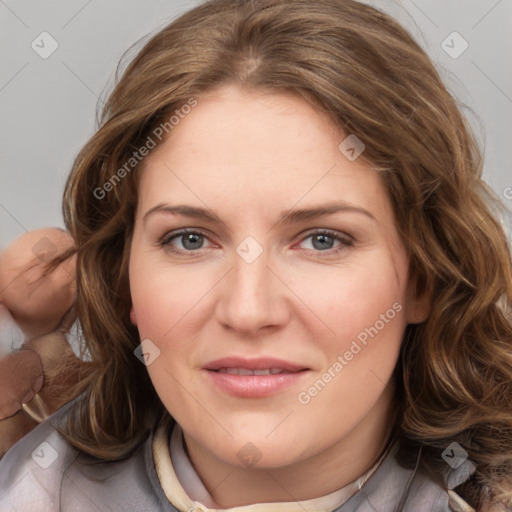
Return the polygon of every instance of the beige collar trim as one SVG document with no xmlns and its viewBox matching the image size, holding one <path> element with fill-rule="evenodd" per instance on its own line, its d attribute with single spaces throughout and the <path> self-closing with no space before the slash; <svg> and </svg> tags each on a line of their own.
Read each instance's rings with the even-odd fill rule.
<svg viewBox="0 0 512 512">
<path fill-rule="evenodd" d="M 219 509 L 205 488 L 191 464 L 183 448 L 181 427 L 175 422 L 171 437 L 168 429 L 169 423 L 164 421 L 159 424 L 155 434 L 152 447 L 156 472 L 161 486 L 166 496 L 171 503 L 182 512 L 189 512 L 193 510 L 204 512 L 213 512 L 219 510 L 227 512 L 295 512 L 299 510 L 309 512 L 330 512 L 339 507 L 355 494 L 373 474 L 390 450 L 386 451 L 369 471 L 353 482 L 336 491 L 325 496 L 305 501 L 256 504 L 224 509 Z"/>
</svg>

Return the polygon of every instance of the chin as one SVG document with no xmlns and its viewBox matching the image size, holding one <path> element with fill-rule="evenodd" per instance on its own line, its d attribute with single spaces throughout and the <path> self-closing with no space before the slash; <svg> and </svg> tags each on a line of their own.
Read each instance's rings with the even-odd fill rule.
<svg viewBox="0 0 512 512">
<path fill-rule="evenodd" d="M 281 436 L 275 433 L 268 436 L 270 429 L 263 433 L 254 433 L 254 435 L 246 431 L 237 435 L 224 446 L 222 453 L 215 454 L 220 457 L 225 458 L 227 452 L 229 455 L 229 463 L 237 466 L 250 468 L 254 467 L 258 469 L 283 467 L 300 461 L 305 457 L 304 446 L 305 448 L 304 436 L 299 436 L 296 438 L 288 432 L 284 430 Z M 219 453 L 220 444 L 216 444 L 212 449 Z"/>
</svg>

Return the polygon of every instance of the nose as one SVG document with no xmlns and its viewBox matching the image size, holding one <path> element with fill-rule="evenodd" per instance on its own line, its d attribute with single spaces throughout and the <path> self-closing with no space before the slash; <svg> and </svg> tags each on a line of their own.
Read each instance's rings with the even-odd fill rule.
<svg viewBox="0 0 512 512">
<path fill-rule="evenodd" d="M 232 269 L 223 280 L 223 285 L 219 291 L 220 297 L 217 308 L 217 319 L 225 327 L 245 336 L 254 336 L 264 329 L 277 328 L 286 324 L 289 318 L 290 311 L 288 305 L 287 289 L 275 274 L 275 270 L 269 268 L 270 263 L 266 251 L 264 251 L 256 260 L 249 263 L 236 253 L 234 255 L 234 261 Z"/>
</svg>

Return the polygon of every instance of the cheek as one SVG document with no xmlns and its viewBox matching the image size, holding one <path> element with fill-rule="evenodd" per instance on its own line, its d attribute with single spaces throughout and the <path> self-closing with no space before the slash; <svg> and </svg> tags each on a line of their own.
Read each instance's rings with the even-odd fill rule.
<svg viewBox="0 0 512 512">
<path fill-rule="evenodd" d="M 367 413 L 379 399 L 390 380 L 398 358 L 406 324 L 403 301 L 403 291 L 395 277 L 394 271 L 372 273 L 368 267 L 357 271 L 354 267 L 347 275 L 340 273 L 339 279 L 326 282 L 321 292 L 309 293 L 308 304 L 323 322 L 315 322 L 315 344 L 324 355 L 322 367 L 302 389 L 297 399 L 305 411 L 330 411 L 326 428 L 335 433 L 340 422 L 350 427 Z M 324 324 L 328 325 L 335 333 L 327 331 Z"/>
<path fill-rule="evenodd" d="M 135 257 L 132 265 L 130 263 L 130 289 L 132 304 L 140 340 L 151 340 L 150 348 L 157 356 L 146 368 L 156 391 L 168 410 L 175 414 L 181 403 L 186 403 L 187 395 L 183 393 L 183 382 L 188 382 L 181 372 L 187 367 L 184 363 L 193 342 L 193 326 L 190 322 L 194 312 L 193 307 L 197 302 L 198 296 L 197 284 L 194 277 L 186 279 L 183 272 L 178 272 L 153 265 L 153 270 L 139 272 L 139 269 L 147 267 L 137 266 Z M 190 382 L 185 387 L 190 390 Z"/>
<path fill-rule="evenodd" d="M 201 389 L 196 381 L 190 378 L 190 365 L 198 333 L 198 326 L 202 326 L 202 320 L 197 319 L 199 314 L 204 318 L 206 301 L 200 302 L 211 286 L 206 286 L 204 273 L 181 270 L 176 268 L 170 269 L 154 265 L 159 271 L 150 271 L 143 274 L 131 273 L 130 284 L 133 308 L 135 313 L 140 340 L 149 339 L 158 348 L 158 356 L 146 368 L 154 388 L 165 406 L 175 417 L 181 418 L 184 405 L 189 403 L 190 395 L 201 396 Z"/>
<path fill-rule="evenodd" d="M 370 328 L 376 324 L 381 334 L 396 338 L 404 328 L 403 313 L 404 289 L 399 283 L 392 263 L 387 261 L 385 257 L 368 257 L 366 262 L 362 259 L 358 263 L 341 267 L 327 269 L 310 276 L 305 272 L 294 279 L 293 289 L 314 314 L 314 323 L 319 339 L 324 339 L 332 349 L 342 349 L 361 333 L 364 339 L 365 329 Z"/>
<path fill-rule="evenodd" d="M 326 392 L 319 393 L 317 406 L 329 408 L 329 404 L 336 403 L 344 404 L 342 417 L 348 411 L 357 411 L 361 415 L 370 408 L 384 390 L 386 384 L 390 379 L 398 358 L 406 323 L 405 318 L 404 291 L 397 280 L 393 265 L 388 266 L 384 264 L 372 269 L 371 265 L 353 269 L 349 276 L 336 282 L 331 282 L 324 296 L 328 297 L 325 320 L 332 328 L 336 334 L 324 339 L 323 349 L 326 355 L 326 362 L 318 389 L 328 382 Z M 340 420 L 341 415 L 333 414 Z"/>
<path fill-rule="evenodd" d="M 189 323 L 195 312 L 194 310 L 215 283 L 215 279 L 200 270 L 192 272 L 184 268 L 166 268 L 162 264 L 146 265 L 151 269 L 140 273 L 141 267 L 135 263 L 130 269 L 130 289 L 133 308 L 136 317 L 138 329 L 141 337 L 149 338 L 158 344 L 168 337 L 170 332 L 176 333 L 182 331 Z"/>
</svg>

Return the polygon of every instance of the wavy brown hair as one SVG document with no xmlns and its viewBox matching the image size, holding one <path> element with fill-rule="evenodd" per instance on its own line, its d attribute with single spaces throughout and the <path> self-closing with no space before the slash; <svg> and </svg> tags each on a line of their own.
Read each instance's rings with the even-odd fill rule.
<svg viewBox="0 0 512 512">
<path fill-rule="evenodd" d="M 399 231 L 410 258 L 410 274 L 416 282 L 418 293 L 427 292 L 432 296 L 432 311 L 424 323 L 407 327 L 395 375 L 399 413 L 397 425 L 403 447 L 423 446 L 422 467 L 441 476 L 448 469 L 440 454 L 454 440 L 467 451 L 477 469 L 464 491 L 474 504 L 493 501 L 512 504 L 512 263 L 505 233 L 494 214 L 499 202 L 481 178 L 482 162 L 480 150 L 465 118 L 424 51 L 395 20 L 373 8 L 352 0 L 211 0 L 191 9 L 149 39 L 123 72 L 104 107 L 98 130 L 77 156 L 64 190 L 63 207 L 65 222 L 77 245 L 77 311 L 90 358 L 83 362 L 81 382 L 69 392 L 69 398 L 79 396 L 63 432 L 75 447 L 106 460 L 126 457 L 165 410 L 157 396 L 145 368 L 132 353 L 141 340 L 129 319 L 130 291 L 127 271 L 141 163 L 101 194 L 97 193 L 148 139 L 155 127 L 192 98 L 200 103 L 202 94 L 222 84 L 235 83 L 245 88 L 297 94 L 320 111 L 327 113 L 343 134 L 353 133 L 367 146 L 362 157 L 380 173 L 393 206 Z"/>
</svg>

